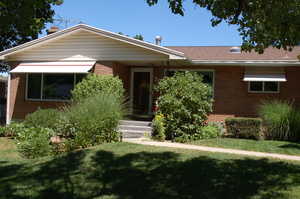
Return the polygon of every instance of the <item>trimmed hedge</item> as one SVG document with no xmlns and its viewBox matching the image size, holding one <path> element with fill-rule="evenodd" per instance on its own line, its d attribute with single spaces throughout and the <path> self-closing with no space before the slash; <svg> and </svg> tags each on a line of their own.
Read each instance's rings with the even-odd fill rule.
<svg viewBox="0 0 300 199">
<path fill-rule="evenodd" d="M 225 121 L 225 122 L 227 133 L 228 134 L 234 137 L 241 138 L 246 138 L 261 139 L 263 138 L 262 129 L 262 119 L 258 118 L 248 118 L 238 117 L 236 118 L 227 118 Z"/>
</svg>

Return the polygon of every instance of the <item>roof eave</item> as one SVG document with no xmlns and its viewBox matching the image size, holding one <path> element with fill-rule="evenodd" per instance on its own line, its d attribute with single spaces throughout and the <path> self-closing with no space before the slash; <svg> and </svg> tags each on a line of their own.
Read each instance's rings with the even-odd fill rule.
<svg viewBox="0 0 300 199">
<path fill-rule="evenodd" d="M 232 60 L 233 61 L 225 60 L 218 60 L 214 61 L 208 60 L 190 60 L 190 63 L 194 65 L 205 65 L 224 66 L 268 66 L 272 67 L 281 66 L 300 66 L 300 61 L 294 60 L 262 60 L 238 60 L 240 61 Z"/>
</svg>

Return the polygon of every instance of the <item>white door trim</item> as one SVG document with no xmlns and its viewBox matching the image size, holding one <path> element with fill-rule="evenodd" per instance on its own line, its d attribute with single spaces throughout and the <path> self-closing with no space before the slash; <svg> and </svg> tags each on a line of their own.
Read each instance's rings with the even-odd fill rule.
<svg viewBox="0 0 300 199">
<path fill-rule="evenodd" d="M 149 72 L 150 74 L 150 86 L 149 103 L 149 107 L 148 105 L 149 110 L 148 115 L 152 114 L 152 97 L 153 81 L 153 68 L 131 68 L 131 72 L 130 89 L 130 112 L 133 113 L 133 103 L 134 81 L 134 73 L 137 72 Z"/>
</svg>

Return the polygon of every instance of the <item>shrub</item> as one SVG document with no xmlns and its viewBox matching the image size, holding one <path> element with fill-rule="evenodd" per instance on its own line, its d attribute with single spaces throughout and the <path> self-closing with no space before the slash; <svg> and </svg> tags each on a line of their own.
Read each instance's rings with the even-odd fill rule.
<svg viewBox="0 0 300 199">
<path fill-rule="evenodd" d="M 2 136 L 7 137 L 15 137 L 17 136 L 24 131 L 25 127 L 26 128 L 24 124 L 20 122 L 11 122 L 10 124 L 3 127 L 1 127 L 1 132 Z"/>
<path fill-rule="evenodd" d="M 152 124 L 153 130 L 152 135 L 153 139 L 160 141 L 164 141 L 165 139 L 165 133 L 164 120 L 164 116 L 161 114 L 157 114 L 154 118 Z"/>
<path fill-rule="evenodd" d="M 5 137 L 6 129 L 6 127 L 4 126 L 0 126 L 0 137 Z"/>
<path fill-rule="evenodd" d="M 63 114 L 62 116 L 63 113 L 55 109 L 38 109 L 38 110 L 26 116 L 25 121 L 24 119 L 24 124 L 29 127 L 40 127 L 49 128 L 55 130 L 59 129 L 58 128 L 58 123 L 62 120 Z"/>
<path fill-rule="evenodd" d="M 232 136 L 234 137 L 243 138 L 250 138 L 259 139 L 263 138 L 262 131 L 262 120 L 259 118 L 227 118 L 225 121 L 227 133 Z"/>
<path fill-rule="evenodd" d="M 111 142 L 118 141 L 120 136 L 117 131 L 117 127 L 119 123 L 119 121 L 122 117 L 124 112 L 122 105 L 115 95 L 103 93 L 99 93 L 98 95 L 88 98 L 72 106 L 64 108 L 65 110 L 67 121 L 72 129 L 69 130 L 73 136 L 73 143 L 68 143 L 73 146 L 80 147 L 84 148 L 90 146 L 107 142 Z"/>
<path fill-rule="evenodd" d="M 268 138 L 282 140 L 298 140 L 300 137 L 300 112 L 294 108 L 292 104 L 284 101 L 275 100 L 273 101 L 266 101 L 262 103 L 259 107 L 259 114 L 263 121 L 266 128 L 266 135 Z"/>
<path fill-rule="evenodd" d="M 110 94 L 114 94 L 117 98 L 122 99 L 123 99 L 124 91 L 123 84 L 121 80 L 117 77 L 115 77 L 111 75 L 103 75 L 89 74 L 88 76 L 75 86 L 74 90 L 72 92 L 72 99 L 75 101 L 79 101 L 87 98 L 97 94 L 101 92 L 102 93 L 104 92 Z"/>
<path fill-rule="evenodd" d="M 34 158 L 46 156 L 51 154 L 52 152 L 52 147 L 50 144 L 50 137 L 54 135 L 54 134 L 53 130 L 46 128 L 34 127 L 30 127 L 32 128 L 24 128 L 22 132 L 19 132 L 16 138 L 17 140 L 17 144 L 19 152 L 24 156 L 28 158 Z"/>
<path fill-rule="evenodd" d="M 217 128 L 219 132 L 219 136 L 221 136 L 225 134 L 226 133 L 225 122 L 219 122 L 221 121 L 217 122 L 209 122 L 208 125 L 213 126 Z"/>
<path fill-rule="evenodd" d="M 159 93 L 158 104 L 158 114 L 162 113 L 165 117 L 165 129 L 166 138 L 177 141 L 184 142 L 198 138 L 201 131 L 202 127 L 207 119 L 208 113 L 212 111 L 212 90 L 210 86 L 202 82 L 202 76 L 201 76 L 194 72 L 186 72 L 184 73 L 177 73 L 172 77 L 166 77 L 159 82 L 155 89 Z"/>
<path fill-rule="evenodd" d="M 202 126 L 201 133 L 199 139 L 207 139 L 219 137 L 221 135 L 221 131 L 219 127 L 215 125 L 211 124 L 208 125 L 203 127 Z"/>
</svg>

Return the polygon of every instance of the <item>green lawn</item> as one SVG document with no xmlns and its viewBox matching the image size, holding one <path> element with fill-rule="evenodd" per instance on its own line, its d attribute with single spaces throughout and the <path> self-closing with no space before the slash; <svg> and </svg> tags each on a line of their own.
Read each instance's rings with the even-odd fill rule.
<svg viewBox="0 0 300 199">
<path fill-rule="evenodd" d="M 264 152 L 275 153 L 285 154 L 292 155 L 299 155 L 300 157 L 300 143 L 290 142 L 284 141 L 258 140 L 243 139 L 233 138 L 216 138 L 212 139 L 208 139 L 191 142 L 191 144 L 198 145 L 214 147 L 228 148 L 235 149 Z"/>
<path fill-rule="evenodd" d="M 210 153 L 188 150 L 171 149 L 138 145 L 126 143 L 105 144 L 100 146 L 55 157 L 49 157 L 32 160 L 24 160 L 17 154 L 13 142 L 4 138 L 0 138 L 0 199 L 31 198 L 35 199 L 74 198 L 86 199 L 97 198 L 144 199 L 157 198 L 205 198 L 251 199 L 295 199 L 300 198 L 300 164 L 293 162 L 287 162 L 230 155 L 218 153 Z"/>
</svg>

